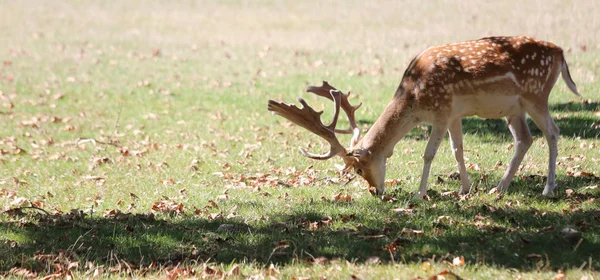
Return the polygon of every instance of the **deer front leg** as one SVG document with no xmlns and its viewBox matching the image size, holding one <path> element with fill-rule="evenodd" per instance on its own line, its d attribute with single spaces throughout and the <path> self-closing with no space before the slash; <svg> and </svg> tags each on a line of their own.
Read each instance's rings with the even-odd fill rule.
<svg viewBox="0 0 600 280">
<path fill-rule="evenodd" d="M 467 194 L 470 189 L 470 183 L 467 171 L 466 170 L 463 153 L 462 123 L 460 118 L 451 122 L 448 131 L 450 135 L 450 142 L 453 154 L 457 163 L 460 175 L 461 183 L 461 188 L 458 194 Z"/>
<path fill-rule="evenodd" d="M 514 155 L 506 171 L 496 189 L 500 192 L 506 191 L 512 180 L 525 155 L 533 141 L 530 131 L 526 122 L 525 112 L 521 114 L 516 116 L 510 116 L 506 118 L 509 129 L 514 138 Z"/>
<path fill-rule="evenodd" d="M 423 156 L 424 162 L 421 180 L 420 187 L 418 193 L 414 196 L 421 199 L 425 197 L 427 190 L 427 183 L 430 171 L 431 165 L 436 153 L 439 146 L 445 134 L 447 129 L 446 125 L 437 124 L 433 126 L 432 131 Z"/>
</svg>

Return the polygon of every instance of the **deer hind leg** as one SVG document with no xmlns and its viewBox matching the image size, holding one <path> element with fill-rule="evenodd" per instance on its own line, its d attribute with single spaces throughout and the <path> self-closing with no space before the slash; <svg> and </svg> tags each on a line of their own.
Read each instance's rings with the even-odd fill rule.
<svg viewBox="0 0 600 280">
<path fill-rule="evenodd" d="M 506 171 L 496 189 L 500 192 L 506 191 L 512 180 L 525 155 L 530 147 L 533 141 L 530 131 L 526 122 L 526 116 L 524 112 L 522 114 L 514 116 L 510 116 L 506 118 L 509 129 L 514 139 L 514 155 Z"/>
<path fill-rule="evenodd" d="M 556 166 L 556 162 L 558 151 L 558 145 L 559 129 L 558 127 L 552 118 L 549 111 L 546 106 L 543 110 L 539 107 L 535 107 L 528 111 L 528 113 L 536 124 L 542 131 L 548 144 L 549 150 L 548 175 L 545 187 L 542 194 L 545 196 L 550 196 L 555 188 Z"/>
<path fill-rule="evenodd" d="M 419 190 L 415 197 L 420 198 L 424 198 L 426 194 L 427 190 L 427 183 L 430 171 L 431 165 L 436 153 L 439 146 L 442 141 L 447 130 L 447 125 L 444 123 L 437 123 L 433 125 L 432 131 L 423 156 L 424 162 L 420 186 Z"/>
<path fill-rule="evenodd" d="M 448 131 L 450 135 L 450 142 L 453 154 L 457 163 L 460 175 L 461 183 L 461 188 L 458 194 L 465 194 L 469 192 L 470 188 L 470 183 L 467 171 L 466 170 L 463 153 L 463 149 L 462 126 L 461 119 L 458 119 L 451 122 Z"/>
</svg>

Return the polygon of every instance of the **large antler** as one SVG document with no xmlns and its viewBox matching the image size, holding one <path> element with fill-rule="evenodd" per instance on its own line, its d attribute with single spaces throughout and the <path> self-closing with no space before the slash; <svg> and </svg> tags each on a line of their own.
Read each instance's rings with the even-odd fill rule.
<svg viewBox="0 0 600 280">
<path fill-rule="evenodd" d="M 297 99 L 303 106 L 303 108 L 299 108 L 292 104 L 288 104 L 271 100 L 268 103 L 268 110 L 273 112 L 310 131 L 321 137 L 330 143 L 331 147 L 329 153 L 320 155 L 309 153 L 303 148 L 300 149 L 304 156 L 314 159 L 325 160 L 337 155 L 346 155 L 346 150 L 341 144 L 335 135 L 335 128 L 337 124 L 341 103 L 343 102 L 342 93 L 334 88 L 328 92 L 329 98 L 335 102 L 335 111 L 332 123 L 326 127 L 321 121 L 320 117 L 323 112 L 317 112 L 312 108 L 301 98 Z"/>
<path fill-rule="evenodd" d="M 350 149 L 357 143 L 360 136 L 360 130 L 356 122 L 355 115 L 355 111 L 363 104 L 361 103 L 355 106 L 353 106 L 349 103 L 348 98 L 350 96 L 350 92 L 346 93 L 348 94 L 341 93 L 341 107 L 347 115 L 349 120 L 350 128 L 343 130 L 336 129 L 335 132 L 345 134 L 354 134 L 351 140 Z M 340 91 L 330 85 L 324 80 L 323 83 L 320 87 L 313 86 L 309 86 L 306 90 L 307 92 L 311 92 L 317 95 L 333 100 L 332 95 L 329 93 L 332 91 Z"/>
</svg>

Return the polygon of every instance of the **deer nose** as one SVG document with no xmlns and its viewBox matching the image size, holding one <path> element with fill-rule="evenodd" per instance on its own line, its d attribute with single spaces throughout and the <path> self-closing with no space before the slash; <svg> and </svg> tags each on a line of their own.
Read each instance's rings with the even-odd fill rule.
<svg viewBox="0 0 600 280">
<path fill-rule="evenodd" d="M 383 195 L 384 191 L 384 187 L 378 188 L 374 186 L 369 186 L 369 192 L 373 195 Z"/>
</svg>

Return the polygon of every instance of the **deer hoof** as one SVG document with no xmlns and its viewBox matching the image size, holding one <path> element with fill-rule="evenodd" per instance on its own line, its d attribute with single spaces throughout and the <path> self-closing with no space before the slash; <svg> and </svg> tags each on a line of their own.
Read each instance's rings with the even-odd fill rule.
<svg viewBox="0 0 600 280">
<path fill-rule="evenodd" d="M 415 199 L 422 200 L 427 200 L 428 196 L 427 196 L 426 192 L 420 193 L 422 192 L 417 192 L 419 193 L 415 194 L 413 198 Z"/>
</svg>

